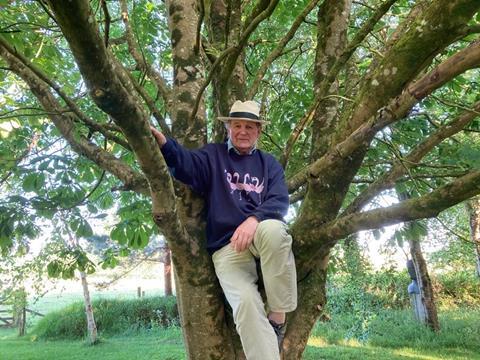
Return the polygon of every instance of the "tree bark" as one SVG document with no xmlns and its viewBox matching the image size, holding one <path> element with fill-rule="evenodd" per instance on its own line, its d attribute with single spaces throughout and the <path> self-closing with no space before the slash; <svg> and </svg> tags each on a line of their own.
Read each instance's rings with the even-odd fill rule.
<svg viewBox="0 0 480 360">
<path fill-rule="evenodd" d="M 423 304 L 425 308 L 425 321 L 427 326 L 431 329 L 436 332 L 440 330 L 440 325 L 438 320 L 437 311 L 432 283 L 428 271 L 426 262 L 423 256 L 419 240 L 410 238 L 409 241 L 410 251 L 415 268 L 419 290 Z"/>
<path fill-rule="evenodd" d="M 351 0 L 333 1 L 322 2 L 318 17 L 316 56 L 314 67 L 314 101 L 301 124 L 289 123 L 295 127 L 285 153 L 287 160 L 300 133 L 308 128 L 312 150 L 302 161 L 303 170 L 289 180 L 290 190 L 306 189 L 306 195 L 291 231 L 295 239 L 294 249 L 298 267 L 299 307 L 288 318 L 288 330 L 283 346 L 286 359 L 301 359 L 311 330 L 326 304 L 325 287 L 330 249 L 341 239 L 360 230 L 377 228 L 388 224 L 433 216 L 444 209 L 479 193 L 480 174 L 476 169 L 427 194 L 386 208 L 337 215 L 345 204 L 354 176 L 358 173 L 373 137 L 386 126 L 406 115 L 414 104 L 457 75 L 478 64 L 478 44 L 473 44 L 471 49 L 458 52 L 454 64 L 445 62 L 428 76 L 413 82 L 420 73 L 425 72 L 432 59 L 454 43 L 465 31 L 466 24 L 480 7 L 478 0 L 451 0 L 425 1 L 408 16 L 408 25 L 400 25 L 392 37 L 376 50 L 381 53 L 347 99 L 342 91 L 345 82 L 343 69 L 346 62 L 376 26 L 377 22 L 395 1 L 385 0 L 347 43 L 346 33 L 358 28 L 359 23 L 350 21 Z M 113 174 L 129 188 L 152 197 L 152 215 L 171 247 L 178 302 L 187 355 L 191 359 L 233 359 L 242 357 L 231 324 L 226 325 L 225 308 L 209 255 L 205 251 L 205 226 L 202 213 L 203 201 L 186 188 L 173 183 L 167 167 L 149 130 L 150 112 L 160 118 L 149 99 L 101 36 L 95 13 L 88 0 L 71 0 L 67 6 L 61 2 L 48 1 L 54 17 L 68 43 L 91 97 L 98 107 L 113 119 L 122 136 L 98 128 L 107 139 L 115 141 L 134 154 L 137 164 L 132 167 L 90 142 L 76 122 L 95 127 L 65 96 L 57 92 L 73 112 L 67 113 L 50 88 L 57 90 L 56 86 L 37 73 L 0 40 L 0 54 L 12 71 L 21 76 L 46 110 L 57 128 L 74 150 Z M 275 10 L 278 1 L 260 0 L 247 6 L 248 2 L 219 0 L 206 1 L 182 0 L 166 0 L 164 18 L 168 18 L 171 44 L 172 80 L 166 82 L 139 52 L 126 15 L 127 3 L 122 1 L 124 25 L 132 60 L 156 85 L 167 108 L 169 122 L 164 124 L 185 147 L 196 148 L 207 142 L 207 127 L 218 141 L 223 127 L 219 122 L 207 124 L 205 98 L 211 98 L 212 117 L 227 114 L 233 99 L 245 99 L 247 71 L 245 61 L 250 34 Z M 204 96 L 208 68 L 213 90 Z M 287 43 L 281 39 L 278 47 L 267 60 L 271 61 Z M 222 56 L 223 61 L 213 70 L 213 63 Z M 198 9 L 208 5 L 201 18 Z M 260 80 L 265 71 L 264 67 L 257 73 Z M 308 7 L 298 20 L 309 12 Z"/>
<path fill-rule="evenodd" d="M 477 276 L 480 278 L 480 197 L 476 197 L 468 202 L 468 207 L 470 219 L 471 238 L 474 243 L 474 252 Z"/>
<path fill-rule="evenodd" d="M 87 279 L 87 274 L 83 271 L 79 271 L 82 287 L 84 299 L 85 313 L 86 313 L 88 334 L 88 341 L 91 346 L 97 343 L 97 329 L 94 317 L 94 314 L 89 291 Z"/>
<path fill-rule="evenodd" d="M 167 245 L 164 250 L 164 259 L 163 263 L 164 269 L 164 295 L 166 296 L 170 296 L 173 294 L 172 285 L 172 266 L 170 249 L 169 249 Z"/>
</svg>

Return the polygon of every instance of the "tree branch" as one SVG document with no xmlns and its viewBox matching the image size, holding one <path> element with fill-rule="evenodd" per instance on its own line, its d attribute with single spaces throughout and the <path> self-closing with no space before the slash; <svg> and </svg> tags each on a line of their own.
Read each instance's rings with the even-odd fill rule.
<svg viewBox="0 0 480 360">
<path fill-rule="evenodd" d="M 413 83 L 404 91 L 365 123 L 358 128 L 345 139 L 328 152 L 321 158 L 317 160 L 288 180 L 289 191 L 292 192 L 307 181 L 309 177 L 317 178 L 324 171 L 335 164 L 339 157 L 344 158 L 348 157 L 355 151 L 369 143 L 376 132 L 388 125 L 400 119 L 404 118 L 414 105 L 453 78 L 458 75 L 472 68 L 477 67 L 480 63 L 480 39 L 466 48 L 458 52 L 440 64 L 433 70 L 416 82 Z"/>
<path fill-rule="evenodd" d="M 359 31 L 358 31 L 353 39 L 347 46 L 340 57 L 336 59 L 333 65 L 329 67 L 329 71 L 323 78 L 320 84 L 316 87 L 315 96 L 311 106 L 301 120 L 297 122 L 295 128 L 289 138 L 286 146 L 281 158 L 281 162 L 285 167 L 286 165 L 290 154 L 301 133 L 307 128 L 314 119 L 317 111 L 322 102 L 330 97 L 327 93 L 341 70 L 357 48 L 366 37 L 373 29 L 379 20 L 397 0 L 388 0 L 377 9 L 371 17 L 367 20 Z M 343 99 L 345 100 L 352 101 L 349 99 Z"/>
<path fill-rule="evenodd" d="M 24 56 L 15 49 L 11 47 L 5 39 L 0 36 L 0 45 L 13 56 L 14 56 L 33 72 L 37 76 L 54 90 L 65 102 L 71 110 L 78 118 L 82 122 L 93 131 L 98 131 L 107 138 L 117 143 L 127 149 L 131 149 L 129 145 L 125 140 L 108 130 L 102 125 L 90 119 L 81 111 L 73 100 L 64 93 L 60 86 L 51 80 L 43 71 L 33 64 Z M 120 130 L 117 126 L 116 131 Z"/>
<path fill-rule="evenodd" d="M 231 46 L 222 52 L 217 58 L 213 64 L 207 77 L 202 85 L 199 90 L 196 97 L 194 105 L 190 114 L 189 121 L 193 121 L 195 118 L 202 99 L 203 94 L 206 89 L 212 80 L 216 70 L 223 60 L 231 53 L 235 50 L 235 46 Z"/>
<path fill-rule="evenodd" d="M 340 71 L 351 57 L 354 52 L 365 39 L 373 30 L 375 26 L 397 0 L 387 0 L 375 10 L 371 16 L 356 33 L 354 37 L 346 47 L 341 56 L 336 60 L 334 65 L 330 69 L 325 79 L 319 87 L 319 97 L 325 96 L 331 84 L 338 75 Z"/>
<path fill-rule="evenodd" d="M 267 1 L 268 5 L 256 16 L 250 21 L 244 24 L 244 29 L 237 44 L 232 52 L 228 57 L 225 64 L 224 68 L 222 70 L 222 79 L 228 79 L 233 71 L 238 58 L 242 52 L 247 43 L 250 36 L 256 29 L 261 22 L 269 17 L 273 12 L 278 4 L 279 0 L 271 0 L 269 1 L 264 0 L 260 0 L 259 5 L 257 5 L 257 9 L 263 8 L 263 6 Z"/>
<path fill-rule="evenodd" d="M 358 211 L 380 192 L 393 186 L 396 180 L 402 176 L 410 169 L 419 165 L 419 161 L 436 146 L 446 139 L 459 132 L 473 120 L 477 117 L 480 109 L 480 101 L 472 105 L 472 110 L 465 112 L 449 123 L 441 127 L 419 144 L 403 159 L 396 160 L 390 170 L 379 178 L 360 194 L 359 194 L 343 213 L 343 215 L 349 214 Z"/>
<path fill-rule="evenodd" d="M 347 215 L 332 221 L 325 224 L 316 224 L 312 223 L 310 227 L 312 234 L 306 234 L 305 237 L 311 236 L 326 241 L 321 244 L 326 244 L 331 247 L 339 240 L 353 233 L 364 230 L 374 229 L 400 222 L 410 221 L 437 216 L 442 211 L 448 208 L 472 197 L 480 193 L 480 170 L 470 172 L 448 184 L 420 197 L 407 200 L 389 207 L 376 209 L 364 212 Z M 309 267 L 318 260 L 318 256 L 319 252 L 325 249 L 320 250 L 320 244 L 316 243 L 310 243 L 303 247 L 301 243 L 302 252 L 311 254 Z"/>
<path fill-rule="evenodd" d="M 85 137 L 77 133 L 74 123 L 72 115 L 67 113 L 62 113 L 61 106 L 49 89 L 49 84 L 45 83 L 42 79 L 13 54 L 6 49 L 0 41 L 0 55 L 9 65 L 13 71 L 26 82 L 45 110 L 50 114 L 50 118 L 64 138 L 70 144 L 74 151 L 84 156 L 102 168 L 113 174 L 123 182 L 128 189 L 142 193 L 148 194 L 148 185 L 145 178 L 123 162 L 90 141 Z"/>
<path fill-rule="evenodd" d="M 247 99 L 252 99 L 258 90 L 260 83 L 269 67 L 273 62 L 276 59 L 283 54 L 283 50 L 288 43 L 293 37 L 300 26 L 303 22 L 306 17 L 312 10 L 317 4 L 320 0 L 311 0 L 305 8 L 297 17 L 294 21 L 286 35 L 281 39 L 277 46 L 267 57 L 263 62 L 259 70 L 247 95 Z"/>
<path fill-rule="evenodd" d="M 465 23 L 470 20 L 480 7 L 480 3 L 475 0 L 442 0 L 428 3 L 428 7 L 413 22 L 395 44 L 388 50 L 380 61 L 372 64 L 370 70 L 370 76 L 365 77 L 359 95 L 351 112 L 346 112 L 341 124 L 347 128 L 346 135 L 350 134 L 364 124 L 379 111 L 386 106 L 405 89 L 405 84 L 411 83 L 432 61 L 434 57 L 438 54 L 447 46 L 457 39 L 462 30 Z M 437 16 L 441 10 L 443 16 Z M 416 54 L 413 57 L 407 54 Z"/>
<path fill-rule="evenodd" d="M 171 104 L 171 90 L 168 84 L 163 78 L 146 60 L 144 56 L 137 51 L 138 45 L 134 38 L 132 30 L 129 21 L 128 8 L 126 0 L 120 0 L 121 9 L 122 13 L 122 18 L 125 28 L 125 35 L 127 42 L 129 51 L 136 63 L 140 70 L 145 71 L 150 79 L 155 83 L 157 88 L 160 92 L 165 103 L 167 108 L 169 108 Z"/>
<path fill-rule="evenodd" d="M 113 56 L 104 45 L 99 35 L 97 25 L 88 0 L 71 0 L 67 6 L 60 2 L 49 0 L 49 4 L 55 15 L 93 99 L 102 110 L 110 115 L 121 128 L 133 150 L 141 168 L 149 182 L 151 193 L 154 220 L 168 238 L 171 248 L 176 251 L 178 256 L 197 256 L 201 255 L 199 243 L 188 234 L 179 216 L 172 182 L 167 166 L 151 133 L 147 114 L 130 91 L 133 87 L 118 68 Z"/>
</svg>

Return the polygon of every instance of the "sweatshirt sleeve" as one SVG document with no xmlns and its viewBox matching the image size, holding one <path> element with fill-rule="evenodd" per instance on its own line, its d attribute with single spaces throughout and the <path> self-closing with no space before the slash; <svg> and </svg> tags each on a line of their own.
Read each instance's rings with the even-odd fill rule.
<svg viewBox="0 0 480 360">
<path fill-rule="evenodd" d="M 196 150 L 188 150 L 181 145 L 175 140 L 167 137 L 167 142 L 162 146 L 161 151 L 165 160 L 173 175 L 176 179 L 190 186 L 195 191 L 202 194 L 207 191 L 207 181 L 210 177 L 210 170 L 208 158 L 208 152 L 206 147 Z"/>
<path fill-rule="evenodd" d="M 252 214 L 260 221 L 268 219 L 275 219 L 282 220 L 287 213 L 289 205 L 288 189 L 285 182 L 285 177 L 283 169 L 279 163 L 272 157 L 269 172 L 267 191 L 263 201 Z"/>
</svg>

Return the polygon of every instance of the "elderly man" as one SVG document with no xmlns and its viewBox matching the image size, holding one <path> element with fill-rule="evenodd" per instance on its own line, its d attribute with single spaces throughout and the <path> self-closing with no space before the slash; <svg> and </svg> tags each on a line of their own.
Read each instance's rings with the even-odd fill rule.
<svg viewBox="0 0 480 360">
<path fill-rule="evenodd" d="M 156 129 L 151 128 L 167 164 L 172 170 L 173 176 L 205 197 L 207 209 L 207 249 L 211 255 L 219 282 L 232 309 L 235 323 L 247 359 L 279 359 L 279 349 L 285 330 L 285 313 L 295 310 L 297 301 L 295 264 L 291 248 L 292 240 L 283 221 L 288 209 L 288 194 L 282 167 L 271 155 L 255 148 L 265 122 L 259 118 L 259 105 L 252 101 L 235 101 L 228 117 L 219 117 L 225 124 L 228 134 L 228 142 L 221 144 L 208 144 L 197 150 L 187 150 L 174 140 L 166 137 Z M 260 260 L 267 302 L 263 303 L 257 284 L 258 277 L 255 259 Z"/>
</svg>

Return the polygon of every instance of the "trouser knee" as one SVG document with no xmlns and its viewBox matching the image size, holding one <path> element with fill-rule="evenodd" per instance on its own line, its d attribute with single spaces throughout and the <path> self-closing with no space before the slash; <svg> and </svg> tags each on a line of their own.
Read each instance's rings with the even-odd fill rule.
<svg viewBox="0 0 480 360">
<path fill-rule="evenodd" d="M 279 250 L 281 248 L 290 247 L 292 240 L 290 235 L 288 234 L 286 226 L 284 223 L 278 220 L 268 219 L 270 220 L 265 220 L 259 223 L 256 233 L 255 237 L 261 248 L 266 249 L 273 251 Z"/>
</svg>

